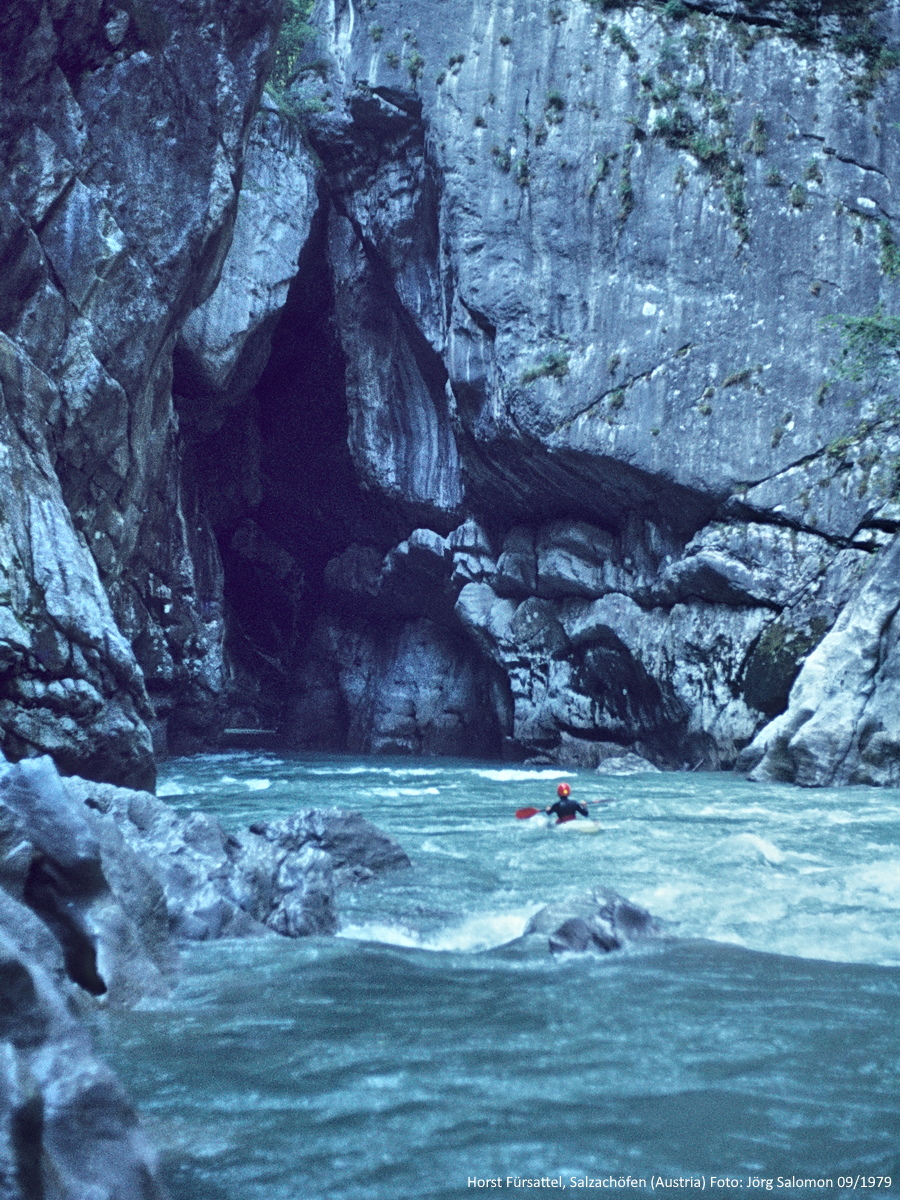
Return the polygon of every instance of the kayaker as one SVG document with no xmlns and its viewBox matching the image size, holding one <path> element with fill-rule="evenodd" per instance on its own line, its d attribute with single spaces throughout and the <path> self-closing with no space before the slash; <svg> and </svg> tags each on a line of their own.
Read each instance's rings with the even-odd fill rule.
<svg viewBox="0 0 900 1200">
<path fill-rule="evenodd" d="M 559 798 L 555 803 L 544 810 L 549 814 L 555 814 L 557 818 L 556 824 L 564 823 L 574 820 L 579 813 L 585 817 L 589 817 L 588 808 L 583 803 L 571 798 L 571 787 L 566 783 L 560 783 L 557 788 L 557 794 Z"/>
</svg>

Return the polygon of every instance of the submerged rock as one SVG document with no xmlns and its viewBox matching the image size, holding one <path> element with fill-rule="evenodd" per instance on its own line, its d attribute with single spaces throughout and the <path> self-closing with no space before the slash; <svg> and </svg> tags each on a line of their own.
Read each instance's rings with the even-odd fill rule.
<svg viewBox="0 0 900 1200">
<path fill-rule="evenodd" d="M 550 952 L 554 954 L 566 952 L 591 952 L 606 953 L 623 948 L 626 944 L 658 936 L 660 932 L 659 922 L 648 912 L 609 888 L 597 888 L 589 892 L 547 905 L 536 913 L 527 924 L 524 935 L 547 935 Z"/>
</svg>

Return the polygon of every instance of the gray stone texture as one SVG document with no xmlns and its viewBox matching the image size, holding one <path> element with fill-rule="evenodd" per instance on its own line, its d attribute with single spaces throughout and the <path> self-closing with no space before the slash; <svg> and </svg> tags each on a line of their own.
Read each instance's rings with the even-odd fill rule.
<svg viewBox="0 0 900 1200">
<path fill-rule="evenodd" d="M 384 552 L 359 544 L 328 566 L 329 602 L 312 641 L 315 670 L 302 677 L 294 727 L 356 749 L 423 747 L 416 714 L 440 686 L 422 663 L 407 678 L 384 649 L 386 620 L 414 628 L 409 597 L 428 594 L 433 631 L 464 629 L 500 684 L 480 698 L 508 753 L 587 766 L 602 763 L 611 742 L 659 765 L 726 767 L 781 713 L 803 662 L 863 587 L 871 561 L 900 528 L 892 495 L 899 434 L 880 393 L 834 378 L 838 333 L 823 317 L 897 306 L 889 259 L 898 133 L 885 116 L 896 107 L 897 73 L 866 75 L 863 57 L 836 46 L 833 21 L 804 43 L 786 10 L 668 15 L 653 6 L 600 10 L 590 4 L 378 2 L 366 10 L 342 2 L 318 11 L 330 57 L 330 111 L 309 117 L 310 137 L 331 190 L 327 265 L 334 278 L 337 328 L 346 359 L 350 450 L 367 489 L 445 537 L 433 551 L 432 578 L 392 590 Z M 896 767 L 890 736 L 878 733 L 872 748 L 881 765 L 856 771 L 858 744 L 842 777 L 890 779 Z M 830 776 L 823 768 L 782 772 L 802 783 Z M 895 36 L 893 8 L 876 18 L 881 37 Z M 833 706 L 860 707 L 856 684 L 844 673 L 850 691 Z M 821 740 L 805 752 L 817 760 L 831 753 Z M 457 752 L 478 752 L 460 728 Z M 390 699 L 399 677 L 408 705 Z"/>
<path fill-rule="evenodd" d="M 0 766 L 0 1195 L 15 1200 L 49 1196 L 70 1200 L 163 1200 L 153 1160 L 139 1129 L 135 1113 L 114 1077 L 93 1055 L 85 1029 L 76 1018 L 92 1004 L 122 1006 L 168 995 L 178 940 L 228 937 L 329 935 L 338 929 L 334 884 L 364 883 L 378 872 L 410 865 L 402 849 L 357 813 L 310 810 L 235 836 L 205 813 L 180 816 L 152 794 L 74 777 L 62 778 L 48 756 Z"/>
<path fill-rule="evenodd" d="M 71 0 L 66 4 L 6 5 L 0 17 L 0 135 L 4 164 L 0 211 L 0 253 L 5 277 L 0 315 L 0 545 L 0 661 L 0 727 L 3 749 L 13 759 L 49 751 L 67 770 L 145 787 L 155 778 L 149 725 L 174 713 L 173 740 L 179 742 L 179 713 L 191 713 L 185 728 L 214 728 L 221 681 L 222 615 L 215 546 L 179 482 L 179 452 L 171 392 L 173 344 L 185 317 L 213 289 L 228 244 L 240 180 L 245 132 L 256 106 L 278 11 L 274 1 L 224 6 L 208 0 L 187 8 L 175 0 L 115 10 L 94 0 Z"/>
<path fill-rule="evenodd" d="M 828 315 L 895 310 L 893 207 L 898 76 L 836 40 L 837 16 L 804 41 L 787 9 L 709 11 L 492 0 L 321 5 L 295 112 L 258 99 L 275 9 L 200 5 L 207 21 L 166 0 L 151 19 L 77 0 L 62 13 L 40 5 L 3 14 L 5 178 L 0 215 L 5 277 L 0 354 L 3 450 L 0 727 L 9 757 L 50 752 L 65 770 L 134 786 L 152 783 L 151 731 L 158 751 L 212 745 L 226 715 L 280 729 L 289 743 L 385 752 L 499 754 L 597 766 L 611 743 L 657 765 L 728 766 L 782 714 L 804 661 L 852 604 L 900 527 L 894 488 L 900 438 L 882 384 L 868 390 L 832 377 L 838 335 Z M 780 771 L 793 779 L 895 777 L 891 737 L 854 738 L 839 773 L 810 725 L 806 750 L 821 766 Z M 284 371 L 291 336 L 302 349 L 303 385 L 282 378 L 282 409 L 271 409 L 270 350 Z M 236 602 L 271 626 L 258 645 L 235 617 Z M 322 413 L 302 408 L 310 385 L 332 420 L 318 457 Z M 880 37 L 897 35 L 891 6 L 875 18 Z M 846 672 L 848 715 L 864 699 Z"/>
<path fill-rule="evenodd" d="M 567 897 L 546 905 L 531 917 L 524 931 L 524 937 L 537 935 L 548 938 L 548 946 L 551 953 L 608 953 L 660 935 L 661 924 L 647 911 L 608 888 L 598 887 L 588 892 Z"/>
</svg>

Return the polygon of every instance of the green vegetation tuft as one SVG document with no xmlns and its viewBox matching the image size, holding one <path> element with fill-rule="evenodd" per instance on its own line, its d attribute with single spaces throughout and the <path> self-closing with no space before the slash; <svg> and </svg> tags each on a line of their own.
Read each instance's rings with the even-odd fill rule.
<svg viewBox="0 0 900 1200">
<path fill-rule="evenodd" d="M 624 225 L 634 208 L 635 201 L 631 171 L 631 162 L 633 151 L 633 143 L 625 147 L 619 180 L 618 189 L 619 208 L 616 219 L 620 226 Z"/>
<path fill-rule="evenodd" d="M 756 112 L 751 122 L 749 138 L 750 144 L 750 148 L 756 156 L 761 156 L 765 154 L 768 146 L 768 135 L 764 118 L 762 112 Z"/>
<path fill-rule="evenodd" d="M 871 315 L 861 317 L 841 314 L 823 319 L 825 325 L 837 327 L 841 332 L 842 346 L 837 362 L 839 377 L 853 381 L 859 381 L 869 376 L 880 381 L 895 376 L 900 370 L 900 316 L 885 314 L 880 304 Z"/>
<path fill-rule="evenodd" d="M 405 66 L 411 81 L 415 83 L 420 79 L 423 73 L 425 64 L 425 59 L 418 50 L 413 48 L 405 62 Z"/>
<path fill-rule="evenodd" d="M 541 378 L 548 378 L 563 379 L 569 372 L 569 355 L 561 352 L 551 352 L 544 357 L 541 362 L 527 369 L 522 373 L 521 382 L 527 384 Z"/>
<path fill-rule="evenodd" d="M 611 42 L 625 53 L 631 62 L 637 62 L 640 57 L 637 50 L 628 38 L 623 28 L 617 24 L 613 24 L 609 26 L 609 37 Z"/>
<path fill-rule="evenodd" d="M 892 279 L 900 279 L 900 250 L 894 238 L 892 228 L 887 220 L 879 221 L 880 261 L 881 272 Z"/>
<path fill-rule="evenodd" d="M 823 175 L 818 158 L 812 158 L 807 164 L 804 170 L 804 179 L 809 182 L 814 182 L 820 185 L 823 181 Z"/>
<path fill-rule="evenodd" d="M 788 197 L 790 206 L 795 209 L 801 210 L 805 207 L 807 199 L 807 193 L 805 188 L 799 183 L 793 183 L 789 190 Z"/>
<path fill-rule="evenodd" d="M 557 90 L 551 90 L 546 97 L 545 106 L 545 120 L 548 125 L 559 125 L 563 120 L 566 107 L 566 101 L 562 93 Z"/>
<path fill-rule="evenodd" d="M 749 366 L 729 374 L 721 383 L 721 388 L 726 388 L 749 383 L 756 368 Z"/>
<path fill-rule="evenodd" d="M 316 30 L 307 22 L 313 8 L 313 0 L 286 0 L 285 15 L 277 38 L 272 68 L 269 75 L 268 84 L 269 91 L 278 102 L 300 74 L 300 62 L 303 51 L 316 38 Z"/>
</svg>

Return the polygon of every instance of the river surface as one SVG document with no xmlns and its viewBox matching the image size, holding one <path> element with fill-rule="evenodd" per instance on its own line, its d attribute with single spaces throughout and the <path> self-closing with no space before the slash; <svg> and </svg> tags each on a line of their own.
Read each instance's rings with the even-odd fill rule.
<svg viewBox="0 0 900 1200">
<path fill-rule="evenodd" d="M 477 1195 L 538 1195 L 525 1181 L 557 1179 L 576 1195 L 682 1195 L 877 1196 L 900 1194 L 900 792 L 875 789 L 806 790 L 748 783 L 722 774 L 647 774 L 614 781 L 586 772 L 486 764 L 237 753 L 170 761 L 162 772 L 160 793 L 180 810 L 215 812 L 229 829 L 315 805 L 357 808 L 404 846 L 415 865 L 341 894 L 342 934 L 332 939 L 226 941 L 185 946 L 172 999 L 140 1011 L 106 1016 L 99 1030 L 101 1048 L 129 1089 L 160 1155 L 173 1200 L 456 1200 Z M 550 955 L 508 946 L 543 903 L 598 884 L 611 886 L 666 921 L 667 939 L 604 957 Z M 577 837 L 513 815 L 519 805 L 546 806 L 564 777 L 580 800 L 613 799 L 597 807 L 602 831 Z"/>
</svg>

